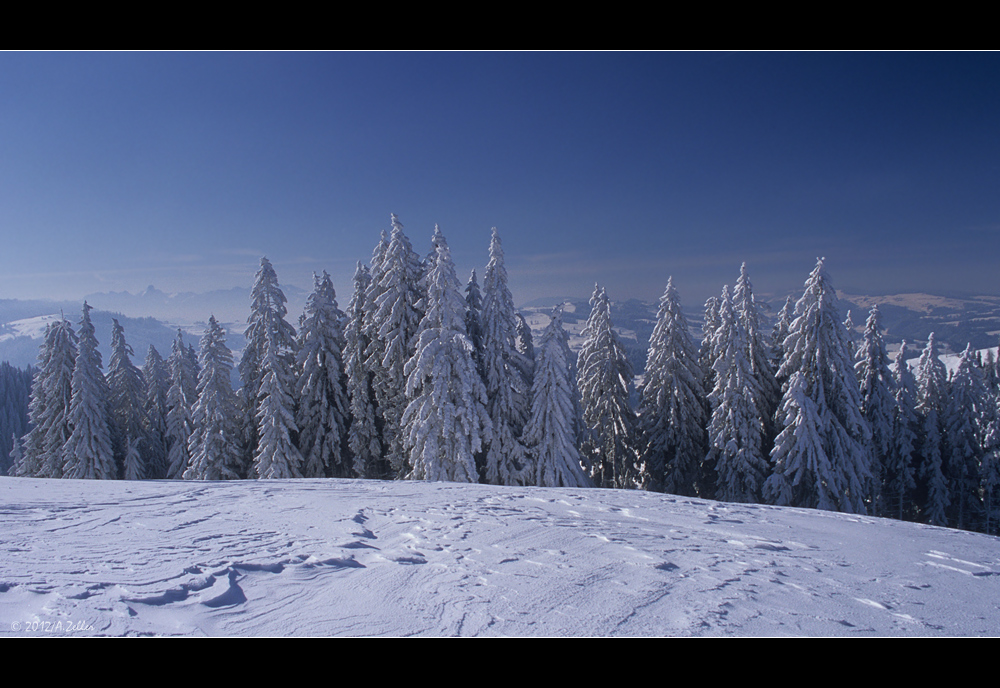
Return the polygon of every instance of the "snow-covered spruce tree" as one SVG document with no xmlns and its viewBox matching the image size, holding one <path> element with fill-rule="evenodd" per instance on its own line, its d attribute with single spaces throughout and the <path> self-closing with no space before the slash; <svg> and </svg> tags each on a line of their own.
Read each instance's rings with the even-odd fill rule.
<svg viewBox="0 0 1000 688">
<path fill-rule="evenodd" d="M 17 475 L 25 477 L 39 477 L 62 478 L 65 460 L 64 447 L 71 433 L 70 412 L 72 397 L 72 380 L 77 354 L 77 336 L 68 320 L 63 317 L 49 325 L 39 353 L 39 368 L 33 382 L 29 410 L 30 429 L 24 439 L 24 456 Z"/>
<path fill-rule="evenodd" d="M 408 453 L 404 448 L 402 416 L 408 402 L 405 392 L 407 377 L 403 367 L 414 354 L 415 337 L 422 318 L 422 310 L 418 305 L 422 297 L 420 282 L 422 274 L 420 257 L 415 253 L 396 216 L 391 215 L 392 233 L 380 267 L 381 279 L 377 286 L 373 284 L 372 289 L 376 294 L 372 316 L 373 339 L 368 364 L 374 375 L 373 383 L 382 430 L 382 446 L 384 455 L 395 477 L 402 477 L 410 473 L 411 469 L 406 460 Z"/>
<path fill-rule="evenodd" d="M 381 444 L 378 429 L 376 425 L 375 398 L 372 386 L 372 374 L 365 364 L 369 342 L 364 323 L 365 317 L 364 304 L 370 281 L 370 274 L 367 268 L 359 262 L 354 277 L 354 293 L 348 307 L 345 343 L 345 366 L 351 418 L 348 433 L 348 444 L 353 460 L 354 475 L 367 478 L 387 478 L 387 470 L 383 470 L 381 464 Z"/>
<path fill-rule="evenodd" d="M 123 329 L 117 319 L 113 319 L 111 353 L 107 378 L 110 392 L 109 406 L 114 425 L 113 436 L 116 441 L 116 460 L 121 470 L 121 475 L 127 480 L 140 480 L 149 477 L 147 466 L 150 444 L 147 439 L 144 414 L 145 386 L 141 373 L 131 360 L 133 353 L 132 347 L 126 343 Z"/>
<path fill-rule="evenodd" d="M 533 339 L 530 327 L 521 312 L 516 312 L 516 333 L 515 344 L 516 354 L 512 361 L 513 366 L 519 373 L 524 383 L 524 388 L 529 391 L 532 387 L 535 356 Z"/>
<path fill-rule="evenodd" d="M 167 461 L 167 396 L 170 386 L 170 375 L 168 366 L 154 346 L 150 344 L 142 371 L 145 387 L 144 416 L 145 429 L 148 445 L 147 477 L 151 479 L 161 479 L 166 477 L 169 465 Z"/>
<path fill-rule="evenodd" d="M 701 463 L 706 453 L 705 433 L 706 419 L 704 402 L 705 394 L 702 384 L 704 376 L 698 361 L 698 351 L 682 312 L 678 294 L 671 277 L 660 301 L 657 322 L 650 339 L 643 385 L 640 391 L 639 420 L 642 431 L 644 483 L 647 489 L 697 497 Z"/>
<path fill-rule="evenodd" d="M 980 482 L 985 519 L 983 525 L 983 532 L 990 534 L 996 534 L 998 521 L 1000 517 L 998 513 L 1000 484 L 1000 399 L 993 393 L 993 400 L 994 406 L 992 414 L 987 414 L 984 424 L 983 433 L 983 457 L 980 467 Z"/>
<path fill-rule="evenodd" d="M 583 421 L 586 428 L 582 451 L 589 459 L 592 480 L 597 486 L 609 488 L 637 488 L 640 476 L 635 436 L 636 418 L 629 403 L 629 388 L 633 373 L 618 335 L 613 330 L 610 315 L 610 302 L 604 290 L 595 285 L 595 291 L 590 301 L 592 308 L 584 334 L 586 339 L 579 355 L 579 382 L 583 412 Z"/>
<path fill-rule="evenodd" d="M 924 507 L 922 520 L 933 525 L 947 526 L 948 522 L 948 511 L 952 501 L 944 456 L 942 415 L 947 398 L 947 374 L 944 364 L 940 361 L 933 334 L 931 333 L 919 361 L 915 374 L 918 390 L 917 412 L 921 420 L 920 464 L 919 476 L 921 481 L 918 486 Z"/>
<path fill-rule="evenodd" d="M 733 291 L 733 307 L 741 328 L 745 331 L 748 351 L 747 358 L 750 365 L 751 378 L 759 416 L 764 427 L 763 446 L 767 454 L 773 439 L 772 420 L 781 397 L 781 389 L 775 378 L 769 356 L 769 348 L 766 343 L 761 327 L 760 307 L 756 302 L 745 262 L 741 266 L 740 276 Z"/>
<path fill-rule="evenodd" d="M 717 297 L 709 297 L 704 306 L 704 313 L 702 327 L 702 338 L 699 350 L 699 364 L 705 376 L 703 380 L 703 389 L 710 390 L 714 388 L 715 380 L 714 366 L 716 350 L 714 336 L 719 324 L 719 301 Z"/>
<path fill-rule="evenodd" d="M 886 484 L 887 470 L 893 437 L 893 421 L 896 403 L 894 396 L 895 381 L 888 365 L 888 357 L 880 329 L 880 313 L 877 305 L 872 305 L 861 344 L 856 354 L 855 371 L 860 383 L 861 411 L 868 423 L 872 433 L 870 448 L 874 489 L 870 499 L 875 506 L 873 512 L 879 515 L 889 515 L 884 503 L 883 490 Z"/>
<path fill-rule="evenodd" d="M 116 479 L 117 475 L 111 440 L 109 406 L 109 388 L 102 371 L 101 356 L 90 315 L 91 307 L 84 301 L 83 313 L 79 328 L 79 345 L 72 382 L 72 401 L 70 409 L 70 424 L 73 430 L 64 448 L 65 463 L 63 470 L 64 477 L 75 479 Z"/>
<path fill-rule="evenodd" d="M 532 475 L 525 483 L 546 487 L 590 487 L 592 483 L 583 464 L 583 459 L 578 448 L 574 399 L 575 389 L 570 362 L 567 358 L 566 333 L 562 326 L 562 309 L 560 305 L 553 310 L 551 321 L 537 344 L 530 419 L 524 429 L 523 438 L 531 457 L 529 464 Z"/>
<path fill-rule="evenodd" d="M 345 445 L 350 414 L 343 357 L 344 335 L 342 329 L 343 313 L 338 308 L 335 291 L 329 275 L 324 271 L 322 277 L 314 275 L 314 290 L 307 300 L 301 335 L 302 346 L 298 356 L 299 373 L 297 423 L 299 430 L 299 447 L 304 460 L 303 473 L 305 477 L 354 477 L 354 469 Z"/>
<path fill-rule="evenodd" d="M 770 358 L 772 367 L 776 372 L 780 367 L 785 354 L 784 342 L 789 332 L 794 316 L 794 301 L 791 296 L 788 296 L 783 306 L 779 312 L 772 330 L 770 346 Z M 780 389 L 782 380 L 776 379 Z"/>
<path fill-rule="evenodd" d="M 916 413 L 916 384 L 915 379 L 906 362 L 907 344 L 904 339 L 895 359 L 894 396 L 892 435 L 889 453 L 884 467 L 882 492 L 885 514 L 901 520 L 912 516 L 913 494 L 916 487 L 915 476 L 914 453 L 917 441 L 918 419 Z"/>
<path fill-rule="evenodd" d="M 170 375 L 170 386 L 167 393 L 167 414 L 166 418 L 168 451 L 167 458 L 168 468 L 166 478 L 171 479 L 181 479 L 189 464 L 190 456 L 188 449 L 188 442 L 193 429 L 191 410 L 196 397 L 189 396 L 192 374 L 186 348 L 183 342 L 182 333 L 179 328 L 177 336 L 172 345 L 172 353 L 168 360 Z"/>
<path fill-rule="evenodd" d="M 516 365 L 517 315 L 508 285 L 502 247 L 497 230 L 493 227 L 490 248 L 490 259 L 485 272 L 482 312 L 482 370 L 484 374 L 487 396 L 487 406 L 493 427 L 493 438 L 486 453 L 486 483 L 513 485 L 521 481 L 521 472 L 527 468 L 527 457 L 520 437 L 530 412 L 529 391 Z"/>
<path fill-rule="evenodd" d="M 226 332 L 213 315 L 201 340 L 199 362 L 198 398 L 192 410 L 192 431 L 188 441 L 189 464 L 182 477 L 188 480 L 221 480 L 236 479 L 240 477 L 242 462 L 237 429 L 237 411 L 236 396 L 232 388 L 231 375 L 234 357 L 226 344 Z"/>
<path fill-rule="evenodd" d="M 751 348 L 747 341 L 748 335 L 731 299 L 728 287 L 724 287 L 719 304 L 719 324 L 714 333 L 715 351 L 715 386 L 709 397 L 712 411 L 708 426 L 709 449 L 705 461 L 714 467 L 717 475 L 715 497 L 723 501 L 746 502 L 759 502 L 762 486 L 768 471 L 768 463 L 763 454 L 764 428 L 759 411 L 761 403 L 758 398 L 761 388 L 754 375 L 749 358 Z"/>
<path fill-rule="evenodd" d="M 250 295 L 251 309 L 245 334 L 247 344 L 239 365 L 239 371 L 243 386 L 240 396 L 244 406 L 243 434 L 244 452 L 244 462 L 256 461 L 259 437 L 258 424 L 260 389 L 265 376 L 264 361 L 268 348 L 275 359 L 274 363 L 283 367 L 290 372 L 295 363 L 296 335 L 295 329 L 285 320 L 287 299 L 279 286 L 275 271 L 266 257 L 262 257 Z"/>
<path fill-rule="evenodd" d="M 477 279 L 476 272 L 473 268 L 465 290 L 466 296 L 466 314 L 465 319 L 468 336 L 473 346 L 473 356 L 481 375 L 485 378 L 485 373 L 483 367 L 483 322 L 482 318 L 483 302 L 482 294 Z"/>
<path fill-rule="evenodd" d="M 864 513 L 869 509 L 866 502 L 872 479 L 867 445 L 870 440 L 870 430 L 860 410 L 861 402 L 858 384 L 847 348 L 847 334 L 840 318 L 837 298 L 820 258 L 805 284 L 805 292 L 796 305 L 796 318 L 786 339 L 786 354 L 778 376 L 789 380 L 776 420 L 781 429 L 772 452 L 773 474 L 765 483 L 764 498 L 775 504 Z"/>
<path fill-rule="evenodd" d="M 988 395 L 979 367 L 975 363 L 973 350 L 968 345 L 951 380 L 950 391 L 944 412 L 945 433 L 950 451 L 948 464 L 952 498 L 952 521 L 959 529 L 975 529 L 984 521 L 983 504 L 980 497 L 980 469 L 985 456 L 984 441 L 988 425 L 996 411 L 995 401 Z"/>
<path fill-rule="evenodd" d="M 465 305 L 448 246 L 439 228 L 435 226 L 436 259 L 426 281 L 427 291 L 424 313 L 417 336 L 416 351 L 405 367 L 407 396 L 410 400 L 401 418 L 404 431 L 404 446 L 412 470 L 406 477 L 417 480 L 443 480 L 461 482 L 479 482 L 475 456 L 492 440 L 492 427 L 486 407 L 486 391 L 472 356 L 472 346 L 466 334 L 464 318 Z"/>
<path fill-rule="evenodd" d="M 856 336 L 854 323 L 852 317 L 851 311 L 848 309 L 844 324 L 845 331 L 847 334 L 847 351 L 852 361 L 856 359 Z"/>
<path fill-rule="evenodd" d="M 268 338 L 261 364 L 262 379 L 259 388 L 257 407 L 257 434 L 259 439 L 254 459 L 254 474 L 262 479 L 302 478 L 303 459 L 292 438 L 297 432 L 294 416 L 294 400 L 292 394 L 294 383 L 292 369 L 281 354 L 282 348 L 274 338 Z"/>
</svg>

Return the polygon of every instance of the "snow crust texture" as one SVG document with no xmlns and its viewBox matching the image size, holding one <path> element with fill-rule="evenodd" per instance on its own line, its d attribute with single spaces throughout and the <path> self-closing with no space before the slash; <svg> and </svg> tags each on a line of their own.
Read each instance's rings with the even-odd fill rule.
<svg viewBox="0 0 1000 688">
<path fill-rule="evenodd" d="M 1000 634 L 1000 539 L 976 533 L 849 514 L 708 501 L 649 492 L 335 479 L 207 482 L 173 481 L 118 482 L 0 478 L 3 530 L 0 543 L 0 635 L 193 636 L 899 636 Z"/>
</svg>

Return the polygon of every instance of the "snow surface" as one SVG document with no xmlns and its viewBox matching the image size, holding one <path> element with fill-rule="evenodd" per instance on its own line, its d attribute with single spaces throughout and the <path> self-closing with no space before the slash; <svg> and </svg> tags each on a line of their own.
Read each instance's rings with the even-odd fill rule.
<svg viewBox="0 0 1000 688">
<path fill-rule="evenodd" d="M 0 341 L 4 341 L 18 337 L 26 336 L 35 339 L 42 339 L 45 335 L 46 328 L 50 323 L 58 321 L 63 317 L 57 313 L 12 321 L 3 326 L 10 331 L 0 334 Z"/>
<path fill-rule="evenodd" d="M 0 537 L 0 634 L 10 636 L 98 635 L 339 636 L 859 636 L 1000 635 L 1000 539 L 979 534 L 874 518 L 801 509 L 721 503 L 639 491 L 502 487 L 406 481 L 316 480 L 208 482 L 162 481 L 130 482 L 0 478 L 3 527 Z"/>
</svg>

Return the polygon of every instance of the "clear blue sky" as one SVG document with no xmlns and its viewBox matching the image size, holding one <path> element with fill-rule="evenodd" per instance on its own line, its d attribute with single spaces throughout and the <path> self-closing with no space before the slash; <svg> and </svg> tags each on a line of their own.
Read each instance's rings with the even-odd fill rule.
<svg viewBox="0 0 1000 688">
<path fill-rule="evenodd" d="M 270 257 L 282 282 L 309 288 L 313 270 L 332 273 L 342 306 L 349 298 L 354 263 L 368 260 L 391 211 L 398 214 L 418 252 L 426 254 L 435 221 L 448 237 L 461 274 L 485 266 L 491 226 L 500 229 L 517 302 L 540 296 L 587 296 L 599 280 L 613 298 L 657 299 L 671 274 L 686 304 L 695 305 L 735 280 L 744 259 L 758 292 L 797 290 L 821 254 L 838 288 L 873 292 L 942 291 L 1000 292 L 1000 53 L 10 53 L 0 53 L 0 298 L 74 298 L 96 291 L 140 290 L 149 284 L 171 291 L 249 286 L 261 254 Z"/>
</svg>

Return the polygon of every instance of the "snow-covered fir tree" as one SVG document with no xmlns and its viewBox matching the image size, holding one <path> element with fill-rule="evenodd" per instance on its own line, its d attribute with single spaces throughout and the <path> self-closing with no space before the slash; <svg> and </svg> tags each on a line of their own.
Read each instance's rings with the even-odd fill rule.
<svg viewBox="0 0 1000 688">
<path fill-rule="evenodd" d="M 776 319 L 771 333 L 770 352 L 770 361 L 780 388 L 782 380 L 777 379 L 777 373 L 785 354 L 784 342 L 789 332 L 791 324 L 794 318 L 794 301 L 791 296 L 788 296 Z"/>
<path fill-rule="evenodd" d="M 769 355 L 770 351 L 765 341 L 761 325 L 762 316 L 755 298 L 745 262 L 744 261 L 733 294 L 733 308 L 741 328 L 746 334 L 747 358 L 752 376 L 748 382 L 755 387 L 753 391 L 757 406 L 758 414 L 764 427 L 763 445 L 765 452 L 769 451 L 772 438 L 772 420 L 781 396 L 781 389 L 775 378 Z"/>
<path fill-rule="evenodd" d="M 532 389 L 535 356 L 533 339 L 530 327 L 522 314 L 517 311 L 516 316 L 516 335 L 515 342 L 516 356 L 512 359 L 512 364 L 522 377 L 524 388 L 528 390 Z"/>
<path fill-rule="evenodd" d="M 845 332 L 847 333 L 847 351 L 852 361 L 856 359 L 856 337 L 855 328 L 851 312 L 852 311 L 848 310 L 844 323 Z"/>
<path fill-rule="evenodd" d="M 708 298 L 704 306 L 704 313 L 702 327 L 702 339 L 699 350 L 699 364 L 705 376 L 703 380 L 703 389 L 710 390 L 714 388 L 715 380 L 714 366 L 716 350 L 714 337 L 719 325 L 719 299 L 713 296 Z"/>
<path fill-rule="evenodd" d="M 196 398 L 189 391 L 192 387 L 192 377 L 195 373 L 191 368 L 186 348 L 183 342 L 182 332 L 179 328 L 177 336 L 172 345 L 172 351 L 168 361 L 170 376 L 170 386 L 167 393 L 167 414 L 166 418 L 168 451 L 167 458 L 168 468 L 166 478 L 171 479 L 181 479 L 190 462 L 188 444 L 193 428 L 191 411 Z M 196 390 L 197 378 L 193 382 Z"/>
<path fill-rule="evenodd" d="M 407 396 L 410 400 L 401 419 L 404 432 L 404 446 L 411 468 L 409 479 L 479 482 L 475 456 L 492 440 L 492 426 L 486 407 L 486 391 L 472 356 L 472 346 L 466 334 L 464 318 L 465 305 L 449 249 L 439 228 L 435 226 L 436 259 L 426 281 L 427 295 L 418 333 L 415 353 L 405 367 Z"/>
<path fill-rule="evenodd" d="M 141 373 L 131 360 L 133 353 L 132 347 L 126 342 L 124 330 L 117 319 L 113 319 L 111 350 L 107 379 L 110 392 L 109 406 L 113 423 L 113 437 L 116 441 L 116 462 L 120 465 L 122 477 L 127 480 L 140 480 L 149 477 L 147 468 L 149 444 L 145 428 L 144 407 L 146 389 Z"/>
<path fill-rule="evenodd" d="M 524 429 L 523 438 L 532 458 L 529 464 L 532 475 L 526 483 L 547 487 L 584 487 L 592 485 L 578 447 L 576 411 L 577 405 L 573 397 L 576 393 L 570 362 L 567 358 L 567 335 L 562 326 L 562 306 L 554 308 L 550 323 L 539 340 L 536 352 L 530 419 Z"/>
<path fill-rule="evenodd" d="M 230 381 L 234 358 L 226 343 L 226 332 L 213 315 L 201 340 L 199 362 L 198 398 L 192 410 L 192 431 L 188 441 L 189 464 L 182 477 L 188 480 L 226 480 L 239 478 L 242 467 L 241 451 L 237 429 L 237 400 Z"/>
<path fill-rule="evenodd" d="M 710 396 L 712 412 L 708 425 L 709 450 L 705 461 L 713 467 L 717 475 L 715 497 L 724 501 L 759 502 L 763 482 L 768 472 L 768 464 L 763 454 L 764 428 L 759 411 L 763 402 L 759 400 L 762 388 L 753 371 L 749 356 L 752 349 L 747 340 L 748 334 L 744 327 L 744 320 L 737 311 L 726 286 L 719 302 L 719 323 L 714 333 L 715 353 L 715 386 Z"/>
<path fill-rule="evenodd" d="M 980 498 L 980 470 L 985 455 L 984 440 L 989 423 L 996 411 L 996 404 L 987 391 L 970 345 L 965 349 L 950 384 L 950 390 L 944 411 L 945 432 L 949 451 L 948 470 L 952 500 L 952 521 L 960 530 L 978 526 L 984 518 L 982 502 Z"/>
<path fill-rule="evenodd" d="M 405 365 L 414 354 L 415 337 L 422 318 L 422 310 L 418 305 L 422 297 L 421 281 L 422 264 L 403 231 L 403 227 L 395 215 L 391 215 L 392 232 L 379 269 L 381 277 L 378 285 L 374 284 L 375 273 L 374 266 L 372 290 L 375 294 L 371 321 L 373 338 L 368 365 L 374 376 L 373 383 L 382 430 L 382 445 L 384 456 L 397 478 L 406 475 L 412 470 L 406 460 L 408 453 L 404 448 L 402 415 L 407 406 Z"/>
<path fill-rule="evenodd" d="M 610 314 L 610 302 L 604 290 L 597 286 L 590 302 L 592 308 L 584 334 L 586 338 L 579 356 L 579 380 L 586 437 L 583 443 L 583 451 L 590 463 L 591 477 L 597 486 L 610 488 L 634 488 L 639 486 L 640 475 L 635 437 L 636 419 L 629 402 L 629 387 L 633 376 L 632 369 L 617 333 L 613 330 Z"/>
<path fill-rule="evenodd" d="M 983 421 L 983 454 L 980 466 L 980 487 L 982 498 L 984 516 L 983 531 L 988 534 L 996 534 L 998 521 L 1000 521 L 1000 493 L 1000 435 L 1000 398 L 993 392 L 993 406 L 992 413 L 987 412 Z"/>
<path fill-rule="evenodd" d="M 944 364 L 940 361 L 933 333 L 931 333 L 919 361 L 915 375 L 918 389 L 917 411 L 921 419 L 920 476 L 924 521 L 934 525 L 948 525 L 947 515 L 951 502 L 951 498 L 943 445 L 943 422 L 942 417 L 947 397 L 947 374 Z"/>
<path fill-rule="evenodd" d="M 486 453 L 486 481 L 493 484 L 513 485 L 521 481 L 521 472 L 527 468 L 527 457 L 520 437 L 530 411 L 529 391 L 516 364 L 518 353 L 516 346 L 517 332 L 517 315 L 508 285 L 502 246 L 497 229 L 493 228 L 489 252 L 490 256 L 484 279 L 484 297 L 482 305 L 482 370 L 484 374 L 487 396 L 487 406 L 493 427 L 493 438 Z"/>
<path fill-rule="evenodd" d="M 912 508 L 913 492 L 916 488 L 914 459 L 917 440 L 918 419 L 916 413 L 916 384 L 915 379 L 906 361 L 907 343 L 904 339 L 895 359 L 894 396 L 892 435 L 890 450 L 883 468 L 882 498 L 885 514 L 901 520 L 911 514 Z"/>
<path fill-rule="evenodd" d="M 882 495 L 894 432 L 893 423 L 896 401 L 893 394 L 895 382 L 888 365 L 888 357 L 880 329 L 880 313 L 877 305 L 873 305 L 868 317 L 861 345 L 856 354 L 855 370 L 860 384 L 861 410 L 872 432 L 870 448 L 872 464 L 873 490 L 870 500 L 875 506 L 874 512 L 881 515 L 885 512 Z"/>
<path fill-rule="evenodd" d="M 705 392 L 702 386 L 704 375 L 698 361 L 698 351 L 682 311 L 678 294 L 671 277 L 660 301 L 656 324 L 650 339 L 643 385 L 640 391 L 639 420 L 642 431 L 644 484 L 649 489 L 697 497 L 701 463 L 706 453 L 705 433 L 706 419 L 704 402 Z"/>
<path fill-rule="evenodd" d="M 261 479 L 302 478 L 303 459 L 293 439 L 297 431 L 294 416 L 294 381 L 292 369 L 282 355 L 284 349 L 273 336 L 267 339 L 261 366 L 262 379 L 259 387 L 256 418 L 258 442 L 253 464 L 254 474 Z"/>
<path fill-rule="evenodd" d="M 805 284 L 805 292 L 796 304 L 796 318 L 785 341 L 787 351 L 778 376 L 789 379 L 776 420 L 781 429 L 772 451 L 773 473 L 765 483 L 764 498 L 773 503 L 861 513 L 868 511 L 866 502 L 872 479 L 868 449 L 870 431 L 861 411 L 860 393 L 847 345 L 848 335 L 840 318 L 837 298 L 820 258 Z"/>
<path fill-rule="evenodd" d="M 296 344 L 296 330 L 285 320 L 287 299 L 279 286 L 277 277 L 273 267 L 266 257 L 262 257 L 251 293 L 251 309 L 245 334 L 247 343 L 239 365 L 239 370 L 242 386 L 240 397 L 244 406 L 244 461 L 256 460 L 259 437 L 258 428 L 260 390 L 265 375 L 265 358 L 269 349 L 275 364 L 290 372 L 294 367 Z"/>
<path fill-rule="evenodd" d="M 371 279 L 368 268 L 358 262 L 354 278 L 354 293 L 348 307 L 345 340 L 345 366 L 351 418 L 348 434 L 348 445 L 353 458 L 353 469 L 357 476 L 377 479 L 387 477 L 387 472 L 381 465 L 381 440 L 376 423 L 375 398 L 372 386 L 372 374 L 366 365 L 366 353 L 369 343 L 365 328 L 365 318 L 364 303 Z"/>
<path fill-rule="evenodd" d="M 170 386 L 170 374 L 168 366 L 154 346 L 150 345 L 147 353 L 142 372 L 145 386 L 144 417 L 144 428 L 148 444 L 147 477 L 151 479 L 161 479 L 166 477 L 169 465 L 167 461 L 167 396 Z"/>
<path fill-rule="evenodd" d="M 48 326 L 39 354 L 39 368 L 33 382 L 29 410 L 30 429 L 24 439 L 23 458 L 17 476 L 61 478 L 65 461 L 64 447 L 71 434 L 70 413 L 72 398 L 72 381 L 77 354 L 77 336 L 68 320 L 63 317 Z"/>
<path fill-rule="evenodd" d="M 354 477 L 354 470 L 346 446 L 347 430 L 350 419 L 350 403 L 347 395 L 343 351 L 344 347 L 343 312 L 339 310 L 333 285 L 329 275 L 324 271 L 322 277 L 314 274 L 314 291 L 308 298 L 300 334 L 302 343 L 298 357 L 299 376 L 298 391 L 297 424 L 299 428 L 299 447 L 304 460 L 303 473 L 305 477 Z"/>
<path fill-rule="evenodd" d="M 102 360 L 90 315 L 91 307 L 84 301 L 82 318 L 80 323 L 78 349 L 72 382 L 72 400 L 69 419 L 72 430 L 64 449 L 65 462 L 63 470 L 64 477 L 75 479 L 117 479 L 117 474 L 111 438 L 109 407 L 109 388 L 102 371 Z"/>
<path fill-rule="evenodd" d="M 473 356 L 481 375 L 485 377 L 485 373 L 482 366 L 483 354 L 483 322 L 482 318 L 483 302 L 482 293 L 479 286 L 475 269 L 473 269 L 465 289 L 466 297 L 466 314 L 465 319 L 468 336 L 473 346 Z"/>
</svg>

